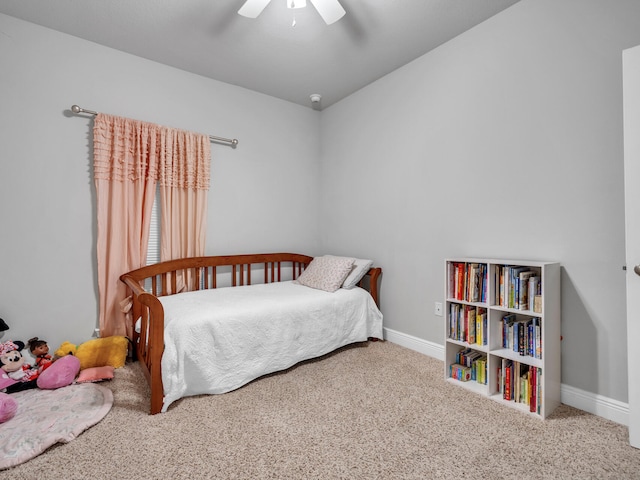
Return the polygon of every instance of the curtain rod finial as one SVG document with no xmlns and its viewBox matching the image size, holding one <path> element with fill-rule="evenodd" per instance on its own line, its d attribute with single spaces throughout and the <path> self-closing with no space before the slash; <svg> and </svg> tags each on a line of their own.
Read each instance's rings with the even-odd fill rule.
<svg viewBox="0 0 640 480">
<path fill-rule="evenodd" d="M 71 109 L 73 113 L 79 113 L 83 110 L 77 105 L 72 105 Z"/>
</svg>

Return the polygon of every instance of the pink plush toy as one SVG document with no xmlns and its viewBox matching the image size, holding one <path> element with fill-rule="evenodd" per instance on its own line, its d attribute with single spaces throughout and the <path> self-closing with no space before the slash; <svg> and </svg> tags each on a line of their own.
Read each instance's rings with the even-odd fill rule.
<svg viewBox="0 0 640 480">
<path fill-rule="evenodd" d="M 17 401 L 10 395 L 5 393 L 0 393 L 0 423 L 4 423 L 14 417 L 18 407 Z"/>
<path fill-rule="evenodd" d="M 37 386 L 42 389 L 54 389 L 69 385 L 74 381 L 80 370 L 80 360 L 76 357 L 72 355 L 68 355 L 57 360 L 42 372 L 37 379 Z"/>
<path fill-rule="evenodd" d="M 50 364 L 50 366 L 40 373 L 37 368 L 33 368 L 25 363 L 20 351 L 24 348 L 24 343 L 19 341 L 8 341 L 0 345 L 0 392 L 12 393 L 30 388 L 54 389 L 69 385 L 74 381 L 80 370 L 80 361 L 76 357 L 70 356 L 61 358 Z"/>
<path fill-rule="evenodd" d="M 0 361 L 3 365 L 0 369 L 0 423 L 8 421 L 16 414 L 18 403 L 12 396 L 5 392 L 12 393 L 29 388 L 54 389 L 66 386 L 73 383 L 80 370 L 80 360 L 72 355 L 66 356 L 54 362 L 34 379 L 24 381 L 14 378 L 11 373 L 22 371 L 22 359 L 19 350 L 15 350 L 14 345 L 18 347 L 21 342 L 7 342 L 0 345 Z"/>
</svg>

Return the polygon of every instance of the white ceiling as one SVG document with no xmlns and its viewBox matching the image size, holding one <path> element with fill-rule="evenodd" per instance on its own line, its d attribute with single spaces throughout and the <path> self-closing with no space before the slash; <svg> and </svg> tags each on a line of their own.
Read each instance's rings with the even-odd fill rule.
<svg viewBox="0 0 640 480">
<path fill-rule="evenodd" d="M 347 14 L 334 24 L 327 26 L 310 3 L 305 9 L 288 10 L 285 0 L 273 0 L 257 19 L 248 19 L 236 13 L 246 0 L 0 0 L 0 12 L 94 42 L 187 71 L 311 107 L 310 94 L 322 94 L 321 107 L 325 108 L 375 80 L 431 50 L 514 4 L 519 0 L 340 0 Z M 295 11 L 296 27 L 291 25 Z"/>
</svg>

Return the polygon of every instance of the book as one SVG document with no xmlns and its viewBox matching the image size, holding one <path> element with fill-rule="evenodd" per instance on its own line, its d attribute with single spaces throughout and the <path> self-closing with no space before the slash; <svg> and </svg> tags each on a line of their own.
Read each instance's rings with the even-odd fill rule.
<svg viewBox="0 0 640 480">
<path fill-rule="evenodd" d="M 470 345 L 476 343 L 476 321 L 475 317 L 471 318 L 470 316 L 468 323 L 468 336 L 467 341 Z"/>
<path fill-rule="evenodd" d="M 526 271 L 528 267 L 510 267 L 510 281 L 509 300 L 508 307 L 510 308 L 519 309 L 519 282 L 520 274 Z"/>
<path fill-rule="evenodd" d="M 506 400 L 512 400 L 513 396 L 513 388 L 512 384 L 513 378 L 512 380 L 513 374 L 513 362 L 510 360 L 506 360 L 504 364 L 504 391 L 503 398 Z"/>
<path fill-rule="evenodd" d="M 520 378 L 521 386 L 521 395 L 519 401 L 520 403 L 529 404 L 530 399 L 529 398 L 529 369 L 525 369 L 527 370 L 522 374 Z"/>
<path fill-rule="evenodd" d="M 500 266 L 496 268 L 500 269 L 499 270 L 499 291 L 498 306 L 506 306 L 507 304 L 505 291 L 506 292 L 508 288 L 508 283 L 507 266 Z"/>
<path fill-rule="evenodd" d="M 528 365 L 516 362 L 515 373 L 515 380 L 518 384 L 514 401 L 518 403 L 522 403 L 529 404 L 528 391 L 529 391 L 528 384 L 528 379 L 529 371 L 530 367 Z"/>
<path fill-rule="evenodd" d="M 455 297 L 454 280 L 454 262 L 447 262 L 446 269 L 447 267 L 447 298 L 451 298 Z"/>
<path fill-rule="evenodd" d="M 455 275 L 454 273 L 455 281 L 454 279 L 455 285 L 454 298 L 459 300 L 463 300 L 464 278 L 464 263 L 456 263 L 455 266 Z"/>
<path fill-rule="evenodd" d="M 456 354 L 456 362 L 454 363 L 462 364 L 462 362 L 461 360 L 467 352 L 470 352 L 471 350 L 467 348 L 462 348 L 464 349 L 460 349 Z"/>
<path fill-rule="evenodd" d="M 487 264 L 480 264 L 480 288 L 479 286 L 480 294 L 480 302 L 485 303 L 487 302 Z"/>
<path fill-rule="evenodd" d="M 468 281 L 467 292 L 466 300 L 472 302 L 478 302 L 479 297 L 478 292 L 478 276 L 479 264 L 475 263 L 469 263 L 468 266 Z"/>
<path fill-rule="evenodd" d="M 448 337 L 452 339 L 457 339 L 456 334 L 457 326 L 456 328 L 457 320 L 457 315 L 458 305 L 452 303 L 449 307 L 449 323 L 448 327 L 449 327 Z"/>
<path fill-rule="evenodd" d="M 466 301 L 467 301 L 468 297 L 468 265 L 464 262 L 461 266 L 461 275 L 462 281 L 460 287 L 461 292 L 460 293 L 460 299 Z"/>
<path fill-rule="evenodd" d="M 511 331 L 510 340 L 510 349 L 514 351 L 514 352 L 518 352 L 519 346 L 519 336 L 520 322 L 517 321 L 513 323 Z"/>
<path fill-rule="evenodd" d="M 502 339 L 502 348 L 510 348 L 509 336 L 511 331 L 512 331 L 512 327 L 513 323 L 516 319 L 515 314 L 508 314 L 503 316 L 502 320 L 503 324 Z"/>
<path fill-rule="evenodd" d="M 460 351 L 456 356 L 456 362 L 464 366 L 471 367 L 474 365 L 472 364 L 484 355 L 481 352 L 468 348 Z"/>
<path fill-rule="evenodd" d="M 536 275 L 529 278 L 528 281 L 528 310 L 534 311 L 534 301 L 535 297 L 538 293 L 540 285 L 540 277 Z"/>
<path fill-rule="evenodd" d="M 450 367 L 450 377 L 464 382 L 471 380 L 471 368 L 463 365 L 457 364 L 452 364 Z"/>
<path fill-rule="evenodd" d="M 504 280 L 503 278 L 504 283 L 503 292 L 502 306 L 509 307 L 509 294 L 511 287 L 511 268 L 506 266 L 505 266 L 503 270 Z"/>
<path fill-rule="evenodd" d="M 515 402 L 519 402 L 520 394 L 520 386 L 521 388 L 520 379 L 520 363 L 516 361 L 513 364 L 513 397 L 512 397 Z"/>
<path fill-rule="evenodd" d="M 521 310 L 529 310 L 529 284 L 530 278 L 535 277 L 535 272 L 528 270 L 530 271 L 526 271 L 520 272 L 518 280 L 518 308 Z"/>
<path fill-rule="evenodd" d="M 537 369 L 534 367 L 530 367 L 530 389 L 529 408 L 530 412 L 536 412 L 537 408 Z"/>
<path fill-rule="evenodd" d="M 542 368 L 531 367 L 536 369 L 536 383 L 537 387 L 536 398 L 536 413 L 541 414 L 541 409 L 543 400 L 542 391 L 542 379 L 543 373 Z"/>
<path fill-rule="evenodd" d="M 518 347 L 517 352 L 522 356 L 526 355 L 526 347 L 528 331 L 528 320 L 522 320 L 519 322 L 518 339 Z"/>
<path fill-rule="evenodd" d="M 526 355 L 533 357 L 535 356 L 535 326 L 537 323 L 537 317 L 533 317 L 527 324 L 528 331 L 527 334 Z"/>
<path fill-rule="evenodd" d="M 464 332 L 461 338 L 468 343 L 475 343 L 471 340 L 470 331 L 472 328 L 474 331 L 474 340 L 475 338 L 475 333 L 476 311 L 476 307 L 467 305 L 465 306 L 464 323 Z M 474 325 L 473 327 L 470 325 Z"/>
<path fill-rule="evenodd" d="M 486 310 L 482 309 L 478 309 L 476 316 L 476 333 L 475 331 L 476 339 L 476 344 L 481 345 L 487 345 L 487 317 Z"/>
<path fill-rule="evenodd" d="M 486 297 L 486 265 L 477 263 L 469 263 L 468 275 L 469 279 L 467 301 L 475 303 L 480 302 L 484 302 Z"/>
<path fill-rule="evenodd" d="M 476 367 L 476 382 L 487 385 L 487 377 L 486 373 L 487 361 L 487 357 L 483 355 L 478 359 L 477 359 L 475 363 Z"/>
<path fill-rule="evenodd" d="M 534 298 L 534 307 L 533 311 L 536 313 L 542 313 L 542 296 L 540 295 L 536 295 Z"/>
</svg>

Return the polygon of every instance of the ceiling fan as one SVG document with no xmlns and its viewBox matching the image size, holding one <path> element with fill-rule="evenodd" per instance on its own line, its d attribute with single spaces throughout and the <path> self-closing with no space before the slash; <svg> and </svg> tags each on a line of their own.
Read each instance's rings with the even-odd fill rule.
<svg viewBox="0 0 640 480">
<path fill-rule="evenodd" d="M 310 0 L 313 5 L 316 9 L 327 25 L 329 25 L 337 21 L 346 13 L 344 9 L 341 5 L 338 0 Z M 242 7 L 238 10 L 238 14 L 242 15 L 249 18 L 256 18 L 272 0 L 246 0 Z M 306 0 L 287 0 L 287 8 L 301 8 L 306 6 Z"/>
</svg>

